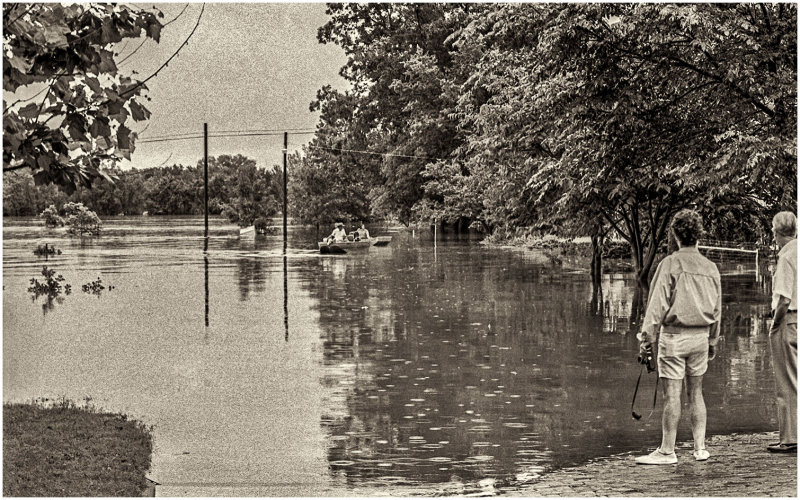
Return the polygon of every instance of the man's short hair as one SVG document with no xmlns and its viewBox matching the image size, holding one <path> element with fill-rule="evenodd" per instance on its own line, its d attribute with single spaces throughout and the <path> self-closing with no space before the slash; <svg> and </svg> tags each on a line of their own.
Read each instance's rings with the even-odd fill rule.
<svg viewBox="0 0 800 500">
<path fill-rule="evenodd" d="M 788 211 L 783 211 L 776 214 L 773 218 L 772 223 L 773 231 L 778 235 L 786 237 L 795 237 L 797 232 L 797 223 L 795 214 Z"/>
<path fill-rule="evenodd" d="M 676 238 L 682 246 L 691 246 L 696 244 L 698 239 L 702 237 L 704 232 L 702 220 L 699 214 L 693 210 L 689 209 L 683 209 L 674 215 L 671 224 L 671 230 Z"/>
</svg>

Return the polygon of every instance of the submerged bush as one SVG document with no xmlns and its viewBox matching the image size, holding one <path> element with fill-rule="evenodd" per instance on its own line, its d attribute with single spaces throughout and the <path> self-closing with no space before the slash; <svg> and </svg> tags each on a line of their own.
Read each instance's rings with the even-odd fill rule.
<svg viewBox="0 0 800 500">
<path fill-rule="evenodd" d="M 38 217 L 44 219 L 45 226 L 53 228 L 55 227 L 64 226 L 65 220 L 59 215 L 58 211 L 55 206 L 51 204 L 48 208 L 44 209 Z"/>
<path fill-rule="evenodd" d="M 95 281 L 82 285 L 83 292 L 87 293 L 91 293 L 95 295 L 100 295 L 102 290 L 104 290 L 107 288 L 102 284 L 102 280 L 99 276 Z M 115 288 L 112 284 L 107 287 L 109 291 Z"/>
<path fill-rule="evenodd" d="M 33 252 L 36 256 L 60 255 L 62 254 L 62 251 L 46 243 L 42 244 L 38 244 L 36 248 Z"/>
<path fill-rule="evenodd" d="M 81 203 L 70 202 L 64 205 L 62 211 L 66 217 L 66 224 L 70 234 L 82 235 L 86 234 L 97 235 L 100 233 L 101 226 L 101 221 L 95 212 L 90 210 Z"/>
<path fill-rule="evenodd" d="M 61 274 L 56 275 L 56 271 L 45 266 L 44 266 L 41 272 L 42 275 L 45 279 L 43 283 L 34 278 L 29 281 L 31 285 L 28 289 L 29 292 L 34 294 L 34 299 L 41 295 L 46 295 L 49 297 L 54 297 L 60 295 L 62 288 L 61 282 L 65 280 Z M 67 295 L 71 292 L 71 287 L 67 284 L 63 289 Z"/>
</svg>

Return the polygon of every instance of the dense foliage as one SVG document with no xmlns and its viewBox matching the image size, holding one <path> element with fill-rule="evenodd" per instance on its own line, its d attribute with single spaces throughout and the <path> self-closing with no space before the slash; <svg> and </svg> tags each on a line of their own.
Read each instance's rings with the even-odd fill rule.
<svg viewBox="0 0 800 500">
<path fill-rule="evenodd" d="M 136 135 L 130 128 L 130 121 L 144 121 L 151 115 L 141 102 L 145 84 L 120 72 L 114 57 L 116 43 L 145 36 L 158 42 L 162 26 L 156 14 L 120 4 L 4 3 L 3 11 L 3 172 L 25 169 L 32 174 L 37 185 L 54 183 L 70 194 L 79 186 L 89 187 L 96 178 L 110 179 L 105 168 L 122 158 L 130 158 Z M 8 92 L 17 100 L 7 103 Z"/>
<path fill-rule="evenodd" d="M 29 216 L 41 214 L 50 205 L 61 206 L 69 202 L 81 203 L 101 215 L 116 215 L 120 214 L 139 215 L 147 211 L 150 215 L 163 214 L 168 215 L 203 214 L 203 166 L 200 161 L 196 167 L 176 165 L 169 167 L 123 170 L 115 169 L 109 173 L 118 179 L 113 182 L 102 180 L 96 181 L 91 189 L 80 187 L 70 196 L 53 186 L 35 186 L 31 176 L 23 172 L 12 172 L 4 175 L 3 196 L 3 216 Z M 276 214 L 282 202 L 282 181 L 276 167 L 270 170 L 258 169 L 254 160 L 238 155 L 232 156 L 209 157 L 209 211 L 213 214 L 226 214 L 232 221 L 249 226 L 258 217 L 268 218 Z"/>
<path fill-rule="evenodd" d="M 673 214 L 685 206 L 701 210 L 714 238 L 751 240 L 767 233 L 772 213 L 796 206 L 797 6 L 789 4 L 329 4 L 330 21 L 319 30 L 319 41 L 341 45 L 349 59 L 340 73 L 353 85 L 346 93 L 323 89 L 312 107 L 323 111 L 316 137 L 306 151 L 304 169 L 313 174 L 296 180 L 295 189 L 320 193 L 337 192 L 340 186 L 369 181 L 368 207 L 357 207 L 359 213 L 394 215 L 404 221 L 434 219 L 449 222 L 466 219 L 489 232 L 530 227 L 552 232 L 589 234 L 598 247 L 610 229 L 629 242 L 639 277 L 646 278 Z M 324 202 L 301 216 L 309 220 L 327 212 Z"/>
<path fill-rule="evenodd" d="M 84 234 L 97 235 L 100 233 L 101 225 L 101 221 L 97 214 L 85 206 L 81 203 L 68 202 L 64 206 L 61 211 L 64 217 L 64 223 L 67 227 L 68 234 L 77 235 L 86 235 Z"/>
</svg>

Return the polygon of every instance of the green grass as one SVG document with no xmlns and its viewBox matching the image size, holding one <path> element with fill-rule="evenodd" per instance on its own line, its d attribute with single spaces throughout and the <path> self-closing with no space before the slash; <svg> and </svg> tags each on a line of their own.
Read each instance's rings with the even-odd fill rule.
<svg viewBox="0 0 800 500">
<path fill-rule="evenodd" d="M 29 404 L 3 404 L 3 496 L 140 496 L 147 486 L 145 475 L 150 466 L 152 443 L 151 429 L 139 422 L 128 419 L 125 415 L 106 413 L 88 405 L 80 407 L 68 399 L 55 402 L 39 401 Z"/>
</svg>

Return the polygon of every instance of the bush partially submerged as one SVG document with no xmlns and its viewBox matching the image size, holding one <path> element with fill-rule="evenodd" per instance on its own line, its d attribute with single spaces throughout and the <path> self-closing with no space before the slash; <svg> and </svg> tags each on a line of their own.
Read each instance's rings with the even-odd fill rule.
<svg viewBox="0 0 800 500">
<path fill-rule="evenodd" d="M 68 226 L 67 233 L 78 235 L 90 234 L 95 235 L 99 234 L 101 229 L 101 220 L 95 212 L 90 210 L 81 203 L 67 202 L 59 212 L 54 205 L 51 205 L 40 213 L 39 217 L 44 219 L 45 225 L 52 228 L 63 226 Z"/>
<path fill-rule="evenodd" d="M 75 203 L 71 202 L 64 205 L 62 211 L 66 217 L 66 224 L 70 234 L 82 235 L 86 234 L 97 235 L 100 233 L 101 226 L 101 221 L 95 212 L 90 210 L 81 203 Z"/>
<path fill-rule="evenodd" d="M 55 255 L 61 255 L 62 251 L 49 244 L 45 243 L 46 244 L 38 244 L 36 248 L 33 252 L 36 256 Z"/>
<path fill-rule="evenodd" d="M 45 226 L 53 228 L 63 226 L 65 225 L 65 220 L 59 215 L 58 211 L 55 206 L 51 204 L 48 208 L 44 209 L 38 217 L 44 219 Z"/>
<path fill-rule="evenodd" d="M 34 294 L 34 299 L 42 295 L 46 295 L 51 298 L 60 295 L 62 291 L 62 287 L 61 283 L 66 279 L 60 274 L 56 275 L 56 271 L 45 266 L 44 266 L 41 273 L 45 280 L 43 283 L 34 278 L 30 279 L 31 286 L 28 289 L 29 292 Z M 65 291 L 68 295 L 71 292 L 70 285 L 66 285 Z"/>
</svg>

